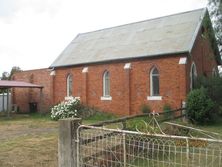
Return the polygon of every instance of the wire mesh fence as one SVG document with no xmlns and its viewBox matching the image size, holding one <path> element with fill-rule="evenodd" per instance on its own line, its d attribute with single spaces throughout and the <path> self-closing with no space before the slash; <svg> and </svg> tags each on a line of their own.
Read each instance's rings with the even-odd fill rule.
<svg viewBox="0 0 222 167">
<path fill-rule="evenodd" d="M 77 166 L 84 167 L 145 167 L 149 166 L 162 167 L 210 167 L 218 167 L 222 166 L 222 140 L 217 140 L 201 138 L 194 138 L 178 136 L 162 135 L 152 134 L 122 130 L 114 129 L 109 129 L 102 127 L 98 127 L 81 125 L 78 130 L 78 134 L 77 138 L 78 148 L 77 152 L 78 158 Z"/>
</svg>

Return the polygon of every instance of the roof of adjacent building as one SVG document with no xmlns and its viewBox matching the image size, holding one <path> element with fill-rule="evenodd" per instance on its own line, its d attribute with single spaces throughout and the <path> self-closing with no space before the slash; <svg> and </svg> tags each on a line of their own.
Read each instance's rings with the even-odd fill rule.
<svg viewBox="0 0 222 167">
<path fill-rule="evenodd" d="M 0 80 L 0 88 L 11 88 L 15 87 L 20 88 L 43 88 L 43 86 L 30 83 L 26 82 L 18 81 L 14 81 L 4 80 Z"/>
<path fill-rule="evenodd" d="M 84 64 L 103 62 L 118 60 L 137 58 L 146 57 L 151 57 L 168 54 L 177 53 L 181 53 L 190 52 L 192 48 L 206 10 L 205 8 L 195 10 L 186 12 L 144 21 L 104 29 L 86 33 L 80 34 L 73 40 L 71 42 L 52 64 L 50 67 L 60 67 Z"/>
</svg>

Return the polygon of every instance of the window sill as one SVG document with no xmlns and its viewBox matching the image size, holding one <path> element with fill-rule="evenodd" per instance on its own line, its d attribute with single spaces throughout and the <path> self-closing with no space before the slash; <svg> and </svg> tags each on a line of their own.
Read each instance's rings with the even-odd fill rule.
<svg viewBox="0 0 222 167">
<path fill-rule="evenodd" d="M 67 96 L 66 95 L 65 100 L 73 100 L 71 99 L 75 98 L 80 100 L 80 97 Z"/>
<path fill-rule="evenodd" d="M 162 96 L 147 96 L 147 100 L 162 100 Z"/>
<path fill-rule="evenodd" d="M 112 97 L 110 96 L 103 96 L 102 95 L 101 100 L 112 100 Z"/>
</svg>

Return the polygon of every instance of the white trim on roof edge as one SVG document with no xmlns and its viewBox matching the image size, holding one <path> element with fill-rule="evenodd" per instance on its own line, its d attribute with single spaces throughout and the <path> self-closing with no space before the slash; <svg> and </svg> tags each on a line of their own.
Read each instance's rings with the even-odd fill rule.
<svg viewBox="0 0 222 167">
<path fill-rule="evenodd" d="M 199 31 L 202 25 L 203 21 L 204 18 L 207 12 L 207 8 L 205 8 L 202 14 L 200 19 L 201 19 L 198 24 L 195 31 L 193 37 L 192 35 L 192 39 L 190 43 L 189 49 L 189 53 L 191 53 L 192 50 L 196 39 Z"/>
</svg>

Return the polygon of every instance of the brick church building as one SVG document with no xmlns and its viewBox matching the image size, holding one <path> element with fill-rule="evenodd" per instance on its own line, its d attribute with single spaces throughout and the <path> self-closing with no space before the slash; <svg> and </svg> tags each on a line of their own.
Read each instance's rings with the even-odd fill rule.
<svg viewBox="0 0 222 167">
<path fill-rule="evenodd" d="M 80 34 L 71 42 L 51 65 L 48 69 L 44 69 L 25 71 L 14 75 L 14 80 L 26 81 L 44 86 L 43 93 L 43 102 L 44 110 L 47 111 L 52 106 L 71 96 L 79 97 L 81 101 L 89 106 L 93 106 L 105 111 L 121 115 L 139 114 L 142 105 L 146 104 L 150 106 L 152 110 L 161 111 L 166 103 L 173 108 L 180 108 L 190 90 L 192 89 L 194 78 L 199 75 L 205 75 L 209 76 L 217 73 L 217 67 L 221 62 L 216 59 L 209 39 L 206 34 L 208 30 L 204 25 L 204 21 L 210 18 L 206 9 L 200 9 L 192 11 L 186 12 L 153 19 L 143 21 L 100 30 L 86 33 Z M 13 102 L 19 106 L 21 111 L 28 112 L 30 108 L 29 104 L 34 103 L 38 104 L 39 100 L 39 92 L 33 89 L 13 89 Z"/>
</svg>

